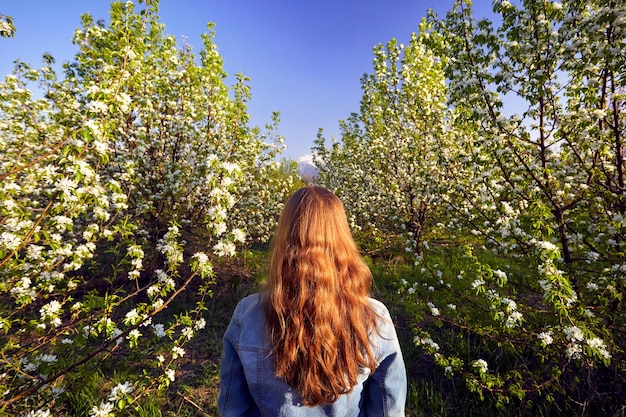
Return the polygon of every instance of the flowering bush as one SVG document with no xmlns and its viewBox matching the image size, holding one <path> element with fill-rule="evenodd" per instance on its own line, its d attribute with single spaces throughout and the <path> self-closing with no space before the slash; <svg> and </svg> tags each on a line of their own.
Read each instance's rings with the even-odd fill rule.
<svg viewBox="0 0 626 417">
<path fill-rule="evenodd" d="M 231 89 L 225 85 L 221 59 L 212 39 L 212 26 L 203 38 L 204 46 L 197 58 L 187 43 L 179 47 L 172 36 L 166 36 L 156 14 L 157 3 L 149 2 L 138 12 L 132 2 L 112 3 L 108 26 L 86 14 L 74 40 L 79 50 L 73 61 L 64 64 L 64 77 L 59 81 L 52 67 L 53 58 L 47 55 L 40 70 L 20 62 L 0 85 L 0 337 L 0 409 L 12 415 L 50 415 L 68 409 L 69 399 L 79 391 L 81 376 L 89 374 L 94 363 L 127 354 L 140 355 L 139 366 L 131 380 L 117 380 L 114 373 L 103 375 L 110 380 L 111 392 L 92 400 L 91 416 L 107 416 L 128 407 L 136 407 L 147 394 L 168 387 L 176 378 L 177 364 L 185 354 L 185 345 L 207 324 L 202 312 L 214 277 L 213 260 L 235 254 L 236 246 L 248 241 L 247 224 L 239 218 L 256 214 L 250 224 L 265 238 L 284 197 L 283 185 L 296 178 L 277 175 L 274 160 L 282 148 L 248 126 L 246 107 L 249 94 L 242 75 Z M 188 290 L 194 280 L 195 304 L 174 314 L 167 309 L 179 295 Z M 252 204 L 253 194 L 264 188 L 270 176 L 277 184 L 265 198 L 274 203 L 259 210 Z M 199 240 L 204 248 L 196 252 Z"/>
<path fill-rule="evenodd" d="M 225 84 L 221 57 L 212 41 L 213 29 L 209 24 L 209 34 L 202 35 L 204 44 L 197 63 L 191 46 L 185 42 L 179 49 L 173 36 L 164 36 L 163 27 L 156 19 L 154 6 L 147 7 L 143 15 L 132 13 L 133 3 L 112 5 L 110 28 L 106 29 L 85 15 L 82 29 L 76 32 L 75 43 L 81 48 L 74 63 L 66 66 L 66 75 L 71 91 L 81 91 L 79 101 L 91 118 L 88 122 L 90 133 L 96 140 L 102 135 L 113 134 L 114 140 L 109 141 L 111 159 L 107 165 L 107 174 L 129 191 L 131 215 L 142 220 L 145 231 L 150 235 L 162 233 L 173 219 L 186 229 L 206 226 L 220 248 L 234 243 L 236 237 L 227 233 L 233 220 L 245 232 L 239 218 L 251 206 L 240 201 L 258 193 L 264 187 L 249 184 L 263 184 L 282 149 L 282 138 L 260 134 L 258 128 L 249 128 L 246 104 L 250 97 L 246 77 L 239 74 L 231 91 Z M 270 204 L 252 226 L 265 222 L 274 215 L 275 206 Z M 282 199 L 283 188 L 274 186 L 272 198 Z M 239 212 L 232 220 L 228 211 L 238 203 Z"/>
<path fill-rule="evenodd" d="M 360 113 L 355 113 L 346 121 L 340 121 L 342 141 L 333 143 L 328 149 L 321 133 L 316 142 L 314 157 L 319 170 L 318 181 L 337 193 L 352 216 L 354 228 L 369 237 L 376 236 L 380 242 L 400 242 L 410 252 L 421 252 L 421 244 L 432 230 L 439 216 L 439 183 L 442 177 L 441 167 L 434 149 L 449 146 L 445 144 L 447 138 L 442 122 L 446 112 L 446 87 L 441 62 L 436 60 L 431 52 L 424 47 L 422 36 L 414 35 L 407 46 L 397 44 L 393 39 L 384 48 L 381 44 L 374 48 L 374 73 L 362 78 L 363 95 Z"/>
<path fill-rule="evenodd" d="M 616 413 L 623 402 L 624 370 L 624 263 L 624 161 L 623 140 L 626 124 L 623 88 L 625 9 L 601 2 L 542 2 L 528 0 L 515 5 L 505 0 L 493 3 L 498 22 L 474 19 L 470 2 L 460 1 L 443 19 L 431 14 L 416 37 L 432 64 L 410 67 L 405 59 L 381 65 L 381 48 L 375 49 L 374 76 L 364 77 L 364 107 L 343 127 L 341 141 L 328 150 L 318 141 L 322 183 L 338 191 L 357 225 L 374 223 L 385 233 L 395 233 L 394 221 L 403 193 L 412 188 L 395 184 L 425 184 L 412 200 L 436 203 L 440 210 L 432 224 L 443 247 L 421 243 L 416 273 L 401 281 L 401 293 L 416 317 L 416 344 L 438 364 L 449 379 L 465 381 L 468 388 L 500 407 L 513 401 L 530 406 L 564 399 L 569 411 L 581 412 L 576 403 L 606 414 Z M 399 74 L 381 87 L 389 109 L 407 107 L 412 113 L 370 107 L 370 82 L 382 73 Z M 429 98 L 429 105 L 395 93 L 418 79 L 424 80 L 420 96 Z M 411 137 L 406 130 L 418 119 L 436 126 Z M 432 104 L 441 93 L 447 96 L 447 109 L 432 113 Z M 417 161 L 407 176 L 393 152 L 397 147 L 403 161 Z M 446 86 L 428 82 L 434 69 L 445 74 Z M 368 199 L 371 184 L 380 189 L 379 200 Z M 415 210 L 407 216 L 417 222 L 425 217 Z M 400 62 L 409 72 L 399 72 L 393 63 Z M 583 388 L 577 382 L 584 377 L 589 385 Z M 403 134 L 387 135 L 390 129 L 397 129 Z M 369 173 L 378 172 L 380 183 Z M 362 215 L 361 203 L 370 210 Z M 440 139 L 426 146 L 430 137 Z"/>
</svg>

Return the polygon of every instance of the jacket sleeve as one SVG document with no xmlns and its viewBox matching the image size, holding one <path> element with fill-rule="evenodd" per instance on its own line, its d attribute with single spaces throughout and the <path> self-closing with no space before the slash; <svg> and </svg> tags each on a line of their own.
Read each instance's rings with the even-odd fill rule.
<svg viewBox="0 0 626 417">
<path fill-rule="evenodd" d="M 248 416 L 253 404 L 253 400 L 248 387 L 243 367 L 236 349 L 236 343 L 239 337 L 240 328 L 237 322 L 237 314 L 241 307 L 238 305 L 232 317 L 223 339 L 223 351 L 220 370 L 220 392 L 218 400 L 218 409 L 221 417 L 237 417 Z"/>
<path fill-rule="evenodd" d="M 405 366 L 396 332 L 388 312 L 384 307 L 384 322 L 380 329 L 380 353 L 379 366 L 366 382 L 364 389 L 364 405 L 367 417 L 405 417 L 405 406 L 407 391 L 407 379 Z"/>
</svg>

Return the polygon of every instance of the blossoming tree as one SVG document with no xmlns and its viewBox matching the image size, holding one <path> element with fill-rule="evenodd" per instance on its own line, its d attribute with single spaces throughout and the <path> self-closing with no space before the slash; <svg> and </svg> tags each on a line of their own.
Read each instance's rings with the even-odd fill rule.
<svg viewBox="0 0 626 417">
<path fill-rule="evenodd" d="M 388 130 L 411 125 L 405 113 L 394 111 L 404 105 L 418 116 L 432 107 L 386 89 L 389 109 L 368 107 L 370 93 L 365 86 L 362 111 L 343 126 L 341 142 L 326 150 L 321 139 L 318 147 L 323 182 L 339 190 L 359 224 L 396 218 L 386 208 L 404 207 L 388 194 L 408 175 L 396 164 L 395 148 L 406 161 L 412 158 L 420 165 L 407 176 L 413 184 L 424 184 L 425 195 L 440 205 L 438 233 L 451 245 L 423 250 L 420 276 L 405 276 L 404 294 L 417 320 L 415 342 L 440 365 L 444 377 L 463 381 L 482 398 L 490 397 L 499 408 L 513 401 L 532 407 L 554 407 L 556 398 L 572 413 L 581 404 L 605 414 L 619 411 L 624 385 L 624 270 L 624 162 L 623 139 L 626 131 L 624 77 L 626 10 L 621 2 L 529 0 L 515 3 L 494 1 L 495 20 L 474 18 L 470 1 L 459 1 L 443 19 L 432 14 L 421 27 L 422 46 L 445 74 L 447 90 L 434 90 L 447 95 L 448 110 L 431 113 L 430 123 L 438 126 L 413 137 L 402 132 L 410 146 L 387 135 Z M 397 75 L 402 79 L 389 85 L 406 86 L 416 79 L 430 77 L 423 65 Z M 380 200 L 365 199 L 366 213 L 354 202 L 370 184 L 379 184 Z M 446 139 L 422 152 L 429 131 Z M 377 57 L 373 67 L 377 77 L 384 68 Z M 391 224 L 378 222 L 389 233 L 395 230 Z M 437 104 L 437 95 L 419 90 Z M 441 257 L 458 259 L 453 263 L 441 264 Z M 583 376 L 589 385 L 583 388 L 576 382 Z M 368 175 L 377 171 L 380 183 Z M 384 127 L 378 120 L 387 114 Z M 618 375 L 608 383 L 606 375 Z"/>
<path fill-rule="evenodd" d="M 345 204 L 357 227 L 385 242 L 397 236 L 411 252 L 421 251 L 421 243 L 437 222 L 441 169 L 435 149 L 446 145 L 447 136 L 442 123 L 446 110 L 446 87 L 441 63 L 423 45 L 422 35 L 414 35 L 407 46 L 399 45 L 394 39 L 385 46 L 379 45 L 374 48 L 374 72 L 362 79 L 363 96 L 360 111 L 341 123 L 341 143 L 335 142 L 327 149 L 324 137 L 320 135 L 316 143 L 315 162 L 319 169 L 318 180 L 337 193 Z"/>
<path fill-rule="evenodd" d="M 276 185 L 261 210 L 245 202 L 272 180 L 281 184 L 294 180 L 275 174 L 279 170 L 274 161 L 281 150 L 280 139 L 270 141 L 248 125 L 246 103 L 250 95 L 242 75 L 231 89 L 224 84 L 226 78 L 210 25 L 198 57 L 186 42 L 180 47 L 158 19 L 156 2 L 148 2 L 137 11 L 133 2 L 112 3 L 108 25 L 86 14 L 74 40 L 79 50 L 73 61 L 64 64 L 65 76 L 59 80 L 53 69 L 53 58 L 47 55 L 40 70 L 21 62 L 0 86 L 0 332 L 0 388 L 4 394 L 0 408 L 10 414 L 46 415 L 68 407 L 68 398 L 80 390 L 81 378 L 97 362 L 104 363 L 132 352 L 142 357 L 133 380 L 111 380 L 112 392 L 82 412 L 101 416 L 139 403 L 146 394 L 166 387 L 176 378 L 177 362 L 185 353 L 184 346 L 207 324 L 201 313 L 213 279 L 212 259 L 233 255 L 236 246 L 249 239 L 240 218 L 255 209 L 255 227 L 267 233 L 266 221 L 272 224 L 288 189 Z M 168 313 L 168 305 L 196 279 L 197 304 L 178 314 Z M 185 249 L 185 241 L 191 237 L 201 249 Z M 238 217 L 230 218 L 236 205 Z"/>
<path fill-rule="evenodd" d="M 445 68 L 450 90 L 449 104 L 455 109 L 454 127 L 460 146 L 447 179 L 456 191 L 445 198 L 452 208 L 449 222 L 474 235 L 506 263 L 493 265 L 480 261 L 470 246 L 465 248 L 468 270 L 451 272 L 438 283 L 450 296 L 437 301 L 436 308 L 465 293 L 466 305 L 440 312 L 442 321 L 458 328 L 471 328 L 484 342 L 474 347 L 477 352 L 491 352 L 491 360 L 477 356 L 468 368 L 457 354 L 447 356 L 439 346 L 423 345 L 450 374 L 464 375 L 471 388 L 505 402 L 514 398 L 552 400 L 564 389 L 569 397 L 601 410 L 604 403 L 619 404 L 621 379 L 615 380 L 616 386 L 603 384 L 604 373 L 623 374 L 621 333 L 625 324 L 619 309 L 624 286 L 622 241 L 624 220 L 623 179 L 624 92 L 621 86 L 623 69 L 624 9 L 602 2 L 551 2 L 525 1 L 518 6 L 502 0 L 494 3 L 494 11 L 502 20 L 496 29 L 493 22 L 473 19 L 471 3 L 462 1 L 443 19 L 431 18 L 435 41 L 429 45 L 448 59 Z M 576 379 L 582 372 L 599 396 L 595 398 L 577 386 Z M 492 319 L 480 322 L 472 312 L 481 307 L 490 312 Z M 524 358 L 526 371 L 521 372 L 512 358 Z M 431 271 L 441 276 L 441 268 L 431 266 Z"/>
</svg>

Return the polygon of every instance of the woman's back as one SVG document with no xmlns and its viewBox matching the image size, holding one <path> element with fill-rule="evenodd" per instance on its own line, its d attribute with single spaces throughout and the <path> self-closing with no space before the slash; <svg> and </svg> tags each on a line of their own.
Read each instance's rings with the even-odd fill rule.
<svg viewBox="0 0 626 417">
<path fill-rule="evenodd" d="M 374 354 L 379 365 L 371 376 L 368 369 L 364 367 L 352 392 L 340 396 L 333 404 L 310 407 L 303 405 L 300 393 L 283 380 L 276 377 L 274 370 L 274 356 L 272 352 L 272 346 L 265 329 L 265 317 L 263 305 L 266 294 L 261 293 L 249 296 L 240 301 L 234 313 L 224 339 L 224 353 L 221 372 L 222 387 L 220 392 L 219 407 L 221 416 L 308 417 L 319 416 L 391 416 L 404 416 L 404 406 L 406 394 L 406 380 L 405 367 L 395 331 L 387 309 L 383 304 L 371 298 L 371 305 L 381 318 L 377 333 L 370 334 Z"/>
<path fill-rule="evenodd" d="M 268 278 L 265 292 L 242 300 L 235 312 L 224 338 L 224 352 L 221 374 L 222 384 L 219 404 L 221 416 L 261 415 L 266 416 L 380 416 L 403 416 L 406 391 L 406 375 L 396 333 L 385 306 L 369 297 L 372 276 L 353 239 L 343 206 L 336 196 L 322 187 L 308 186 L 297 191 L 287 201 L 279 219 L 271 250 Z"/>
</svg>

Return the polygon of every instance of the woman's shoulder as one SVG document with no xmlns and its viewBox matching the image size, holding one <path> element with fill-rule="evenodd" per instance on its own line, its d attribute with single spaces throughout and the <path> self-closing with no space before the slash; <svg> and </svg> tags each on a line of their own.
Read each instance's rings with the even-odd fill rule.
<svg viewBox="0 0 626 417">
<path fill-rule="evenodd" d="M 232 318 L 233 332 L 236 336 L 232 336 L 237 347 L 255 351 L 268 349 L 265 334 L 265 316 L 263 302 L 265 298 L 265 294 L 261 293 L 257 293 L 248 296 L 240 300 L 236 308 Z"/>
<path fill-rule="evenodd" d="M 369 298 L 370 305 L 372 306 L 378 316 L 385 319 L 389 319 L 390 315 L 388 309 L 385 304 L 380 301 L 373 298 Z"/>
<path fill-rule="evenodd" d="M 260 314 L 263 310 L 263 301 L 267 295 L 264 293 L 255 293 L 245 297 L 239 301 L 235 309 L 234 315 L 238 320 L 246 316 Z"/>
<path fill-rule="evenodd" d="M 379 349 L 386 350 L 385 346 L 390 344 L 388 343 L 397 339 L 394 323 L 389 311 L 385 304 L 378 300 L 370 298 L 370 304 L 373 308 L 375 313 L 378 317 L 377 324 L 377 331 L 374 333 L 379 341 L 375 342 L 378 345 Z"/>
<path fill-rule="evenodd" d="M 243 298 L 239 301 L 239 304 L 247 306 L 248 305 L 250 305 L 261 304 L 264 299 L 265 299 L 266 295 L 266 293 L 260 292 L 258 293 L 254 293 L 247 296 Z"/>
</svg>

